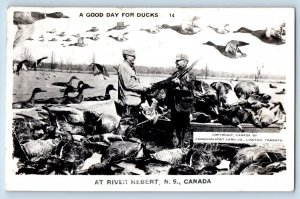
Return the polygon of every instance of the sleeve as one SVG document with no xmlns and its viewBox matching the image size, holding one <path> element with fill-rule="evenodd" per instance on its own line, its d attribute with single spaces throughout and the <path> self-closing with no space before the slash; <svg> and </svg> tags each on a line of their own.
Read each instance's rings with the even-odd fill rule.
<svg viewBox="0 0 300 199">
<path fill-rule="evenodd" d="M 140 83 L 138 79 L 135 75 L 131 75 L 129 71 L 128 71 L 122 66 L 123 65 L 119 66 L 119 79 L 123 85 L 126 90 L 135 92 L 144 91 L 144 86 Z"/>
</svg>

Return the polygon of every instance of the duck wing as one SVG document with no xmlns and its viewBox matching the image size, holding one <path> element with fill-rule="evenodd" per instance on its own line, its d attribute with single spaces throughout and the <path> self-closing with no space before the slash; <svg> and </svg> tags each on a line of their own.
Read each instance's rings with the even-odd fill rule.
<svg viewBox="0 0 300 199">
<path fill-rule="evenodd" d="M 15 36 L 13 47 L 14 48 L 20 45 L 28 38 L 33 34 L 34 30 L 34 25 L 32 24 L 20 24 L 19 26 L 18 24 L 18 29 Z"/>
<path fill-rule="evenodd" d="M 229 41 L 226 45 L 225 50 L 225 52 L 229 52 L 235 54 L 238 49 L 239 46 L 243 46 L 248 45 L 250 44 L 242 41 L 233 40 Z"/>
</svg>

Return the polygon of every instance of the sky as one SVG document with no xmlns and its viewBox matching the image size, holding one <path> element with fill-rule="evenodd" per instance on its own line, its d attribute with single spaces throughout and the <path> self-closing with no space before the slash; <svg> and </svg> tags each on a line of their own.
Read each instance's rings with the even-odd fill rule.
<svg viewBox="0 0 300 199">
<path fill-rule="evenodd" d="M 165 9 L 161 8 L 145 9 L 129 9 L 79 8 L 30 8 L 25 11 L 36 11 L 48 13 L 53 12 L 62 12 L 71 18 L 57 19 L 48 18 L 34 22 L 35 30 L 32 36 L 32 41 L 27 40 L 21 45 L 14 49 L 8 45 L 13 55 L 12 59 L 19 59 L 25 48 L 30 51 L 34 59 L 46 56 L 50 57 L 53 51 L 57 63 L 69 61 L 74 64 L 90 64 L 94 53 L 97 63 L 115 65 L 123 61 L 122 48 L 134 48 L 136 52 L 136 65 L 159 67 L 169 67 L 175 65 L 175 57 L 177 53 L 184 53 L 188 55 L 191 63 L 196 59 L 200 59 L 195 68 L 200 69 L 208 65 L 210 70 L 238 73 L 255 73 L 258 67 L 264 66 L 262 73 L 274 75 L 284 75 L 288 73 L 287 67 L 294 65 L 294 20 L 293 10 L 289 9 L 218 9 L 214 8 L 208 9 Z M 231 33 L 241 27 L 246 27 L 253 30 L 259 30 L 278 25 L 286 21 L 286 43 L 282 45 L 275 45 L 264 43 L 257 38 L 249 34 L 237 33 Z M 170 29 L 164 29 L 156 34 L 150 34 L 144 31 L 140 31 L 141 28 L 150 28 L 160 24 L 179 25 L 194 16 L 198 16 L 197 24 L 203 30 L 194 35 L 182 35 Z M 248 55 L 243 58 L 233 59 L 222 56 L 215 48 L 202 44 L 209 41 L 219 45 L 225 45 L 231 40 L 237 40 L 249 43 L 250 44 L 239 48 Z M 86 31 L 94 26 L 99 29 L 100 39 L 96 41 L 85 39 L 87 46 L 83 47 L 68 46 L 62 47 L 62 39 L 71 38 L 73 44 L 78 40 L 70 35 L 77 34 L 86 37 L 96 33 Z M 8 21 L 8 44 L 12 43 L 17 27 L 12 22 L 12 15 L 12 9 Z M 232 31 L 227 34 L 218 34 L 206 26 L 221 27 L 229 23 L 228 29 Z M 128 41 L 118 42 L 107 36 L 120 34 L 122 32 L 128 32 Z M 120 20 L 130 25 L 124 30 L 115 30 L 107 33 L 107 29 L 112 28 Z M 136 17 L 142 13 L 157 13 L 158 17 Z M 103 14 L 103 17 L 87 17 L 92 13 L 99 15 Z M 37 40 L 42 34 L 45 38 L 45 43 Z M 63 31 L 67 35 L 63 38 L 56 35 Z M 45 32 L 56 28 L 56 33 L 52 34 Z M 57 42 L 48 42 L 53 37 L 58 38 Z M 133 13 L 134 17 L 126 17 L 125 13 Z"/>
</svg>

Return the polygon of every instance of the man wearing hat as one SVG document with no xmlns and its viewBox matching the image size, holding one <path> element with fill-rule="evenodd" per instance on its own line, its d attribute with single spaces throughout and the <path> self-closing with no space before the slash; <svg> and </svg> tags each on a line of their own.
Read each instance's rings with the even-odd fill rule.
<svg viewBox="0 0 300 199">
<path fill-rule="evenodd" d="M 169 99 L 169 106 L 171 109 L 171 120 L 173 128 L 172 131 L 173 136 L 172 141 L 173 147 L 177 147 L 179 143 L 179 147 L 184 147 L 184 137 L 186 132 L 190 126 L 190 115 L 193 109 L 194 95 L 194 81 L 196 78 L 192 72 L 186 74 L 180 79 L 176 78 L 173 80 L 176 84 L 172 90 L 170 91 L 168 99 Z M 186 54 L 181 53 L 176 55 L 176 60 L 175 62 L 177 70 L 173 75 L 182 73 L 186 68 L 187 70 L 187 65 L 189 60 Z"/>
<path fill-rule="evenodd" d="M 118 70 L 118 88 L 119 110 L 118 112 L 121 118 L 119 125 L 117 129 L 116 134 L 124 135 L 130 137 L 135 133 L 136 127 L 138 122 L 138 118 L 137 118 L 139 114 L 141 101 L 141 97 L 140 93 L 143 92 L 150 87 L 142 84 L 141 84 L 139 79 L 136 75 L 136 70 L 134 65 L 135 57 L 136 59 L 136 54 L 134 49 L 123 49 L 123 55 L 124 61 L 119 65 Z"/>
</svg>

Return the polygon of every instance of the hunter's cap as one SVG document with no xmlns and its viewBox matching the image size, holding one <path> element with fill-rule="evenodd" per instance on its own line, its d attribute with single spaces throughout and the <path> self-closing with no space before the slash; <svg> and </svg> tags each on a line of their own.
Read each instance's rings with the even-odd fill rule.
<svg viewBox="0 0 300 199">
<path fill-rule="evenodd" d="M 187 60 L 188 61 L 189 60 L 187 55 L 182 53 L 180 53 L 176 55 L 176 61 L 183 60 Z"/>
<path fill-rule="evenodd" d="M 135 55 L 135 50 L 130 48 L 131 49 L 123 49 L 123 54 L 126 55 L 135 56 L 136 54 Z"/>
</svg>

